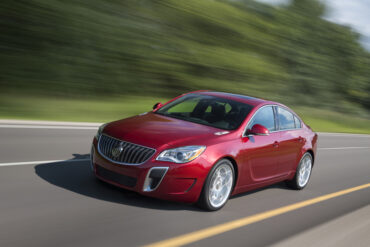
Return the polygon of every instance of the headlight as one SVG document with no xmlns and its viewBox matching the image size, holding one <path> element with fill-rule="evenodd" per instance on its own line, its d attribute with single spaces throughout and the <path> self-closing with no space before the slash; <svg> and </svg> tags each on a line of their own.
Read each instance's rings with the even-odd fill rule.
<svg viewBox="0 0 370 247">
<path fill-rule="evenodd" d="M 203 152 L 206 148 L 205 146 L 184 146 L 186 147 L 181 147 L 173 149 L 169 149 L 162 152 L 156 159 L 157 160 L 161 161 L 165 161 L 177 163 L 185 163 L 193 160 L 202 154 Z"/>
<path fill-rule="evenodd" d="M 96 139 L 100 139 L 99 138 L 104 128 L 107 124 L 102 124 L 99 128 L 95 136 Z"/>
</svg>

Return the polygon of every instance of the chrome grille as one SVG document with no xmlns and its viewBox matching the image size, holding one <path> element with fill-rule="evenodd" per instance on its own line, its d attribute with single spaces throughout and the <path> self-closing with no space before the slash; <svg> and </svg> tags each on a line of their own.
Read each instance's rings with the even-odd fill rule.
<svg viewBox="0 0 370 247">
<path fill-rule="evenodd" d="M 101 135 L 99 139 L 98 148 L 99 153 L 105 158 L 113 162 L 121 164 L 136 165 L 141 164 L 145 162 L 155 153 L 155 149 L 150 148 L 146 147 L 136 144 L 116 139 L 107 135 Z M 119 152 L 116 150 L 119 149 Z"/>
</svg>

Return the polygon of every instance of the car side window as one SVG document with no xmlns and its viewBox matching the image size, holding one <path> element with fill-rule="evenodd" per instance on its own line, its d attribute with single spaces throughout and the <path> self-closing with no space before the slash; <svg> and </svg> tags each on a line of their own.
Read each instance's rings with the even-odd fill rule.
<svg viewBox="0 0 370 247">
<path fill-rule="evenodd" d="M 252 128 L 255 124 L 259 124 L 265 127 L 270 131 L 274 131 L 276 130 L 275 125 L 275 121 L 273 107 L 271 106 L 267 106 L 258 110 L 256 114 L 253 117 L 251 121 L 248 126 L 248 129 Z"/>
<path fill-rule="evenodd" d="M 301 128 L 301 122 L 298 117 L 294 116 L 295 126 L 295 128 Z"/>
<path fill-rule="evenodd" d="M 293 129 L 295 129 L 295 124 L 294 115 L 290 112 L 289 111 L 284 109 L 280 107 L 278 107 L 278 115 L 280 130 Z"/>
</svg>

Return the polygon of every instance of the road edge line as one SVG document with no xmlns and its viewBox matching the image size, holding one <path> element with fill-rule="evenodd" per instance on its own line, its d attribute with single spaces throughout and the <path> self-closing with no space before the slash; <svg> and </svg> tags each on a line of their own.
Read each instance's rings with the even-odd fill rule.
<svg viewBox="0 0 370 247">
<path fill-rule="evenodd" d="M 42 161 L 38 161 L 20 162 L 14 162 L 4 163 L 0 163 L 0 167 L 11 166 L 28 165 L 40 164 L 57 163 L 61 163 L 78 162 L 83 162 L 90 161 L 90 159 L 76 159 L 72 160 L 54 160 Z"/>
</svg>

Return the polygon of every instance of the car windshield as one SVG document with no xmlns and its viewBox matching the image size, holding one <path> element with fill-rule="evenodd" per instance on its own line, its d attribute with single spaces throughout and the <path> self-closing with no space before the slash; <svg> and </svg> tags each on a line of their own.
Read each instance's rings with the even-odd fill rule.
<svg viewBox="0 0 370 247">
<path fill-rule="evenodd" d="M 254 106 L 243 103 L 227 99 L 207 95 L 195 94 L 188 94 L 169 103 L 158 110 L 154 113 L 158 114 L 183 120 L 227 130 L 232 130 L 237 129 Z"/>
</svg>

